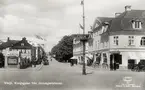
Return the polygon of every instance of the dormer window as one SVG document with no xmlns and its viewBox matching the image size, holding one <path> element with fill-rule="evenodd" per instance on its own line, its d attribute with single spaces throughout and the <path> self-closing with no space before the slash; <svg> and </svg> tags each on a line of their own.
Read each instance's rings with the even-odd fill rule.
<svg viewBox="0 0 145 90">
<path fill-rule="evenodd" d="M 108 25 L 107 25 L 105 26 L 104 27 L 104 31 L 102 32 L 106 32 L 108 28 Z"/>
<path fill-rule="evenodd" d="M 21 43 L 21 46 L 24 46 L 24 43 Z"/>
<path fill-rule="evenodd" d="M 142 22 L 139 20 L 132 20 L 132 27 L 135 29 L 141 29 L 142 27 Z"/>
<path fill-rule="evenodd" d="M 108 22 L 104 22 L 103 25 L 103 32 L 106 32 L 108 28 L 109 23 Z"/>
</svg>

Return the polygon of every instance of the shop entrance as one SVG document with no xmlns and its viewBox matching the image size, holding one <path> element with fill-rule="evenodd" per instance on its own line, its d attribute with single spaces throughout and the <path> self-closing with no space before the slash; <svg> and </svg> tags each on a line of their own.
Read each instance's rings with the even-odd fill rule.
<svg viewBox="0 0 145 90">
<path fill-rule="evenodd" d="M 110 70 L 114 70 L 119 69 L 119 65 L 122 64 L 122 55 L 118 54 L 120 53 L 114 53 L 116 54 L 111 54 L 110 57 Z"/>
</svg>

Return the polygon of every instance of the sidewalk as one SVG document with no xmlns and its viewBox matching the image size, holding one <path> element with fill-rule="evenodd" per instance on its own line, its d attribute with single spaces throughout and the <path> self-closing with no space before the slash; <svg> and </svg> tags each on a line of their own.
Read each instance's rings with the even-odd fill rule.
<svg viewBox="0 0 145 90">
<path fill-rule="evenodd" d="M 112 71 L 108 68 L 106 69 L 104 68 L 94 68 L 91 66 L 87 66 L 86 64 L 86 69 L 96 71 Z M 125 69 L 118 69 L 114 71 L 118 71 L 125 72 L 123 71 L 128 72 L 133 72 L 131 70 Z M 77 65 L 73 65 L 76 66 L 78 67 L 81 68 L 84 66 L 79 64 Z"/>
<path fill-rule="evenodd" d="M 8 67 L 6 68 L 0 68 L 0 71 L 38 71 L 42 69 L 43 65 L 44 64 L 39 64 L 41 65 L 36 65 L 36 67 L 31 66 L 33 67 L 29 67 L 25 69 L 13 68 Z"/>
</svg>

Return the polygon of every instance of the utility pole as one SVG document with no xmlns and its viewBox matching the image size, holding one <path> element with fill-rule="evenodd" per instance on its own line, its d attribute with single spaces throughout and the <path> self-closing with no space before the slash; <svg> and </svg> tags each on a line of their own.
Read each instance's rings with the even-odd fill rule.
<svg viewBox="0 0 145 90">
<path fill-rule="evenodd" d="M 85 17 L 84 4 L 84 0 L 82 0 L 81 3 L 83 10 L 83 38 L 81 40 L 83 43 L 83 62 L 82 75 L 86 75 L 86 71 L 85 58 L 85 48 L 86 50 L 85 44 L 87 40 L 86 41 L 85 32 Z"/>
</svg>

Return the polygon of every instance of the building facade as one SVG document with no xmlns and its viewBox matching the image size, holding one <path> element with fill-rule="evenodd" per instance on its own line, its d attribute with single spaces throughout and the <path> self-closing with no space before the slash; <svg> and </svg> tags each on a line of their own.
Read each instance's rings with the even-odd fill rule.
<svg viewBox="0 0 145 90">
<path fill-rule="evenodd" d="M 71 58 L 76 59 L 77 59 L 78 63 L 81 64 L 83 63 L 83 42 L 80 40 L 83 38 L 83 34 L 78 34 L 73 40 L 73 57 Z M 88 64 L 90 60 L 88 59 L 92 58 L 88 51 L 89 47 L 89 45 L 88 41 L 86 41 L 85 46 L 85 63 Z M 84 34 L 86 35 L 84 36 L 88 38 L 90 36 L 88 34 Z"/>
<path fill-rule="evenodd" d="M 4 67 L 14 67 L 19 68 L 19 65 L 23 63 L 24 65 L 24 63 L 27 64 L 25 63 L 29 64 L 33 61 L 37 61 L 41 59 L 42 55 L 42 48 L 41 50 L 40 46 L 36 46 L 32 45 L 27 41 L 25 37 L 23 38 L 21 39 L 23 40 L 11 40 L 8 38 L 6 42 L 5 42 L 0 45 L 0 49 L 3 54 L 5 58 L 4 59 Z"/>
<path fill-rule="evenodd" d="M 131 6 L 125 6 L 125 11 L 122 13 L 117 13 L 116 12 L 115 17 L 100 17 L 96 18 L 95 22 L 94 22 L 92 30 L 90 34 L 92 41 L 93 45 L 90 47 L 89 52 L 94 54 L 94 61 L 98 60 L 95 58 L 100 57 L 101 57 L 99 61 L 98 61 L 101 65 L 106 62 L 111 69 L 111 65 L 115 63 L 117 65 L 118 65 L 117 69 L 130 69 L 129 65 L 132 64 L 136 64 L 143 60 L 144 62 L 145 60 L 145 10 L 133 10 L 132 11 Z"/>
</svg>

